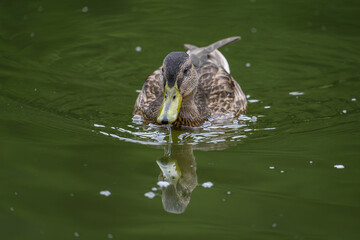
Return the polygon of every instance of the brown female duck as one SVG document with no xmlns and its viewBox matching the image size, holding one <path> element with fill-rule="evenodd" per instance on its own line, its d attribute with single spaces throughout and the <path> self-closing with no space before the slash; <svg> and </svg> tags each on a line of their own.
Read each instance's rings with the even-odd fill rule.
<svg viewBox="0 0 360 240">
<path fill-rule="evenodd" d="M 143 117 L 144 121 L 160 124 L 172 124 L 177 127 L 185 126 L 196 127 L 200 126 L 203 122 L 211 119 L 216 120 L 231 120 L 246 112 L 247 108 L 247 100 L 241 88 L 231 75 L 228 63 L 226 59 L 217 49 L 229 43 L 239 40 L 241 37 L 231 37 L 214 43 L 206 47 L 197 47 L 193 45 L 185 44 L 186 52 L 172 52 L 167 55 L 163 61 L 163 65 L 148 76 L 136 101 L 134 109 L 134 114 Z"/>
</svg>

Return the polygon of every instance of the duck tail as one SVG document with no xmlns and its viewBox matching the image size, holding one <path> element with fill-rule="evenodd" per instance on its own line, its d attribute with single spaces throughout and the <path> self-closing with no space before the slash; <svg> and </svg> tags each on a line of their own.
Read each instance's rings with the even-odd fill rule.
<svg viewBox="0 0 360 240">
<path fill-rule="evenodd" d="M 239 36 L 234 36 L 236 37 L 231 37 L 220 40 L 210 45 L 205 48 L 207 52 L 211 53 L 212 52 L 217 49 L 233 42 L 240 40 L 242 38 Z"/>
<path fill-rule="evenodd" d="M 223 39 L 211 44 L 208 46 L 204 48 L 206 52 L 210 53 L 215 50 L 226 45 L 239 40 L 242 38 L 239 36 L 233 36 L 235 37 L 231 37 Z M 194 50 L 192 49 L 200 48 L 196 46 L 191 44 L 184 44 L 185 49 L 190 50 Z"/>
<path fill-rule="evenodd" d="M 230 68 L 228 63 L 226 59 L 219 50 L 216 50 L 219 48 L 233 42 L 240 40 L 242 38 L 239 36 L 234 36 L 236 37 L 231 37 L 220 40 L 205 47 L 198 47 L 194 45 L 190 44 L 184 44 L 185 49 L 189 50 L 187 52 L 190 56 L 193 64 L 197 67 L 201 66 L 203 64 L 207 61 L 210 61 L 222 67 L 229 73 L 230 73 Z"/>
</svg>

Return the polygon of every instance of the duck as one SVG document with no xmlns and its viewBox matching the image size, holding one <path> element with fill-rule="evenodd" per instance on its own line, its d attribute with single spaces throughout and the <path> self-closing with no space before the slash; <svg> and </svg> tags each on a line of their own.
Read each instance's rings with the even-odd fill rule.
<svg viewBox="0 0 360 240">
<path fill-rule="evenodd" d="M 186 51 L 178 51 L 170 52 L 164 59 L 162 65 L 146 78 L 141 90 L 136 100 L 133 113 L 135 115 L 139 115 L 144 122 L 159 124 L 170 124 L 175 127 L 200 127 L 205 121 L 230 121 L 247 112 L 247 103 L 246 96 L 237 82 L 230 74 L 230 68 L 228 62 L 222 53 L 217 49 L 228 44 L 240 40 L 239 36 L 222 39 L 205 47 L 200 47 L 190 44 L 184 44 Z"/>
</svg>

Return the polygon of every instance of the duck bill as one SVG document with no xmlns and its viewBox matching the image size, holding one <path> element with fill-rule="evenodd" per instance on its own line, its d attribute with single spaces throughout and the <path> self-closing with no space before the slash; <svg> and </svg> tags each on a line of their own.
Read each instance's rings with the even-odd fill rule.
<svg viewBox="0 0 360 240">
<path fill-rule="evenodd" d="M 182 97 L 178 89 L 177 84 L 175 84 L 172 88 L 168 87 L 168 85 L 166 82 L 165 89 L 164 97 L 160 111 L 157 118 L 157 122 L 160 124 L 168 124 L 172 123 L 178 118 L 178 114 L 181 106 L 182 98 Z"/>
</svg>

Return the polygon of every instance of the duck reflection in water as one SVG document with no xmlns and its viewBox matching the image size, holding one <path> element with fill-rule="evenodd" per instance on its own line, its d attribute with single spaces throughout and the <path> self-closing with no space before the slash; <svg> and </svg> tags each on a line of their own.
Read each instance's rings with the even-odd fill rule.
<svg viewBox="0 0 360 240">
<path fill-rule="evenodd" d="M 162 203 L 165 210 L 170 213 L 180 214 L 184 212 L 190 202 L 191 194 L 198 184 L 196 170 L 196 164 L 192 145 L 183 145 L 171 144 L 164 148 L 164 156 L 156 161 L 161 170 L 159 177 L 159 181 L 164 181 L 170 184 L 166 187 L 161 187 L 162 193 Z"/>
</svg>

